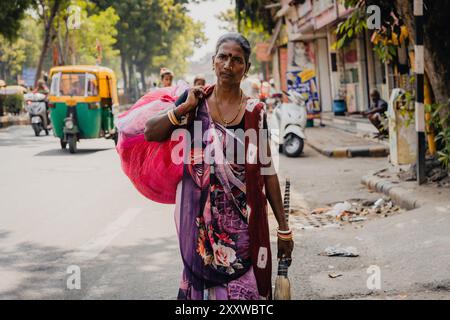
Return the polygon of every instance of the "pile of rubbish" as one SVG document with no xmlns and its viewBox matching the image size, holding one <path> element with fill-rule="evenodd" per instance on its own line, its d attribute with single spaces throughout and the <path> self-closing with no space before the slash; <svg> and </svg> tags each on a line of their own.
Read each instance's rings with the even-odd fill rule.
<svg viewBox="0 0 450 320">
<path fill-rule="evenodd" d="M 355 199 L 337 203 L 328 207 L 314 209 L 310 214 L 319 215 L 324 215 L 332 217 L 339 221 L 354 222 L 366 221 L 370 216 L 381 215 L 385 217 L 401 211 L 400 207 L 396 206 L 389 198 L 381 198 L 375 201 L 359 199 Z"/>
</svg>

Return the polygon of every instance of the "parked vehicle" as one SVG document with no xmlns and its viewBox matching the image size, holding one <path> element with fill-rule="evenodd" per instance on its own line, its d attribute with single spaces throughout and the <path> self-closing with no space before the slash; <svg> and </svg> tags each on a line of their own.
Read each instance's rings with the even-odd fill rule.
<svg viewBox="0 0 450 320">
<path fill-rule="evenodd" d="M 71 154 L 77 152 L 77 142 L 81 139 L 105 138 L 112 139 L 117 145 L 118 133 L 115 124 L 119 106 L 117 92 L 117 86 L 115 74 L 111 69 L 99 66 L 65 66 L 52 68 L 50 72 L 51 84 L 49 99 L 49 108 L 51 112 L 51 117 L 54 135 L 60 139 L 61 148 L 65 149 L 68 143 Z"/>
<path fill-rule="evenodd" d="M 282 103 L 281 99 L 277 99 L 271 116 L 269 122 L 269 126 L 271 133 L 271 138 L 274 143 L 279 146 L 279 150 L 289 157 L 298 157 L 303 151 L 306 138 L 305 132 L 307 123 L 307 113 L 305 101 L 307 100 L 303 95 L 291 89 L 289 92 L 282 91 L 289 98 L 289 103 Z"/>
<path fill-rule="evenodd" d="M 49 123 L 47 111 L 46 102 L 47 96 L 43 94 L 39 93 L 29 93 L 24 95 L 25 102 L 26 104 L 25 108 L 29 114 L 32 127 L 36 136 L 39 136 L 41 131 L 44 131 L 47 136 L 49 133 Z"/>
</svg>

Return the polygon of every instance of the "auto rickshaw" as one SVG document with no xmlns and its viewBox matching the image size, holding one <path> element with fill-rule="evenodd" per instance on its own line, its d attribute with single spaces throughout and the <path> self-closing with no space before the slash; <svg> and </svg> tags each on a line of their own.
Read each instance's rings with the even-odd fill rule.
<svg viewBox="0 0 450 320">
<path fill-rule="evenodd" d="M 49 76 L 51 80 L 49 99 L 49 106 L 54 135 L 60 139 L 61 148 L 65 150 L 68 143 L 70 153 L 76 153 L 77 149 L 77 142 L 81 139 L 105 138 L 114 140 L 117 145 L 118 132 L 115 126 L 115 121 L 118 114 L 119 103 L 118 102 L 116 78 L 114 73 L 111 69 L 99 66 L 81 66 L 64 66 L 51 68 Z"/>
</svg>

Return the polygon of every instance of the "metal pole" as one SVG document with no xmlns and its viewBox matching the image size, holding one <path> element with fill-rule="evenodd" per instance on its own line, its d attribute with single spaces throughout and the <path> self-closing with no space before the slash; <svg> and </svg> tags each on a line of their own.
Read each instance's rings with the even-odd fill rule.
<svg viewBox="0 0 450 320">
<path fill-rule="evenodd" d="M 426 181 L 425 162 L 426 149 L 425 138 L 425 123 L 424 100 L 424 60 L 423 37 L 423 0 L 414 0 L 415 32 L 416 30 L 415 47 L 415 62 L 416 84 L 415 120 L 418 137 L 417 166 L 417 181 L 419 185 L 424 183 Z"/>
</svg>

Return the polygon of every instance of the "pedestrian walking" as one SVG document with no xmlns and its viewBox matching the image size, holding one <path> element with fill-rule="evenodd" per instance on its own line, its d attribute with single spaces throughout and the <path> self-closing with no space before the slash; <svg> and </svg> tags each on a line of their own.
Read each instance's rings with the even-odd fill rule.
<svg viewBox="0 0 450 320">
<path fill-rule="evenodd" d="M 249 72 L 251 47 L 247 39 L 238 33 L 228 33 L 218 40 L 212 66 L 217 77 L 217 83 L 211 86 L 190 88 L 169 110 L 152 117 L 146 122 L 145 137 L 147 141 L 167 141 L 175 129 L 184 128 L 191 138 L 188 142 L 191 151 L 176 192 L 176 225 L 184 268 L 178 295 L 178 299 L 246 300 L 270 299 L 272 295 L 271 273 L 272 267 L 267 210 L 268 199 L 278 223 L 278 258 L 285 257 L 290 259 L 293 246 L 293 237 L 284 216 L 282 199 L 278 177 L 273 167 L 268 140 L 265 106 L 258 100 L 245 96 L 240 87 L 242 79 Z M 256 131 L 256 140 L 245 139 L 244 132 Z M 202 135 L 196 135 L 194 121 L 202 123 Z M 243 161 L 239 161 L 239 148 L 245 150 Z M 212 149 L 209 162 L 206 155 L 208 148 Z"/>
<path fill-rule="evenodd" d="M 161 82 L 161 86 L 164 87 L 170 87 L 172 86 L 174 74 L 170 69 L 166 68 L 161 68 L 160 72 Z"/>
<path fill-rule="evenodd" d="M 196 75 L 193 82 L 194 86 L 205 86 L 206 84 L 206 79 L 204 75 L 203 74 L 199 74 L 197 75 Z"/>
</svg>

